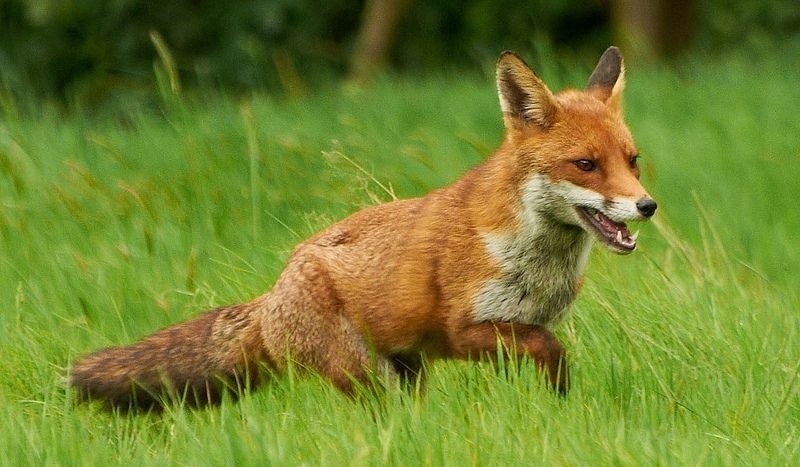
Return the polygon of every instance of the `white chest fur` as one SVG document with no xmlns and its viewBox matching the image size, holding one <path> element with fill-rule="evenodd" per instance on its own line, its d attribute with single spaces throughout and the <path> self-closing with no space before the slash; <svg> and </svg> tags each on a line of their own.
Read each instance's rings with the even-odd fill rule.
<svg viewBox="0 0 800 467">
<path fill-rule="evenodd" d="M 582 229 L 553 222 L 540 221 L 513 235 L 486 234 L 484 238 L 488 253 L 498 262 L 501 272 L 500 277 L 487 280 L 474 298 L 475 316 L 478 321 L 496 321 L 546 325 L 558 321 L 564 315 L 576 294 L 576 285 L 585 268 L 591 246 L 591 239 Z"/>
</svg>

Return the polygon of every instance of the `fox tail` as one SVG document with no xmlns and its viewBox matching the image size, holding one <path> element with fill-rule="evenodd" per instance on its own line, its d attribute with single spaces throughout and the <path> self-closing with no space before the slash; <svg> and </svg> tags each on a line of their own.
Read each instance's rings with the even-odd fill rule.
<svg viewBox="0 0 800 467">
<path fill-rule="evenodd" d="M 106 348 L 80 358 L 71 369 L 70 384 L 77 392 L 80 400 L 102 400 L 109 408 L 130 409 L 159 409 L 168 400 L 180 400 L 194 407 L 218 403 L 225 392 L 236 396 L 244 389 L 257 385 L 259 381 L 258 363 L 263 360 L 263 346 L 255 307 L 246 305 L 219 308 L 206 312 L 192 320 L 165 328 L 129 346 Z"/>
</svg>

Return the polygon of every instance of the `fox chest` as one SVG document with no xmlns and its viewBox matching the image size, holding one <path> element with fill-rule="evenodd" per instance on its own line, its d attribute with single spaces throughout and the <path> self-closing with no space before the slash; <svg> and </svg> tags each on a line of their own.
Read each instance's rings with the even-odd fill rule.
<svg viewBox="0 0 800 467">
<path fill-rule="evenodd" d="M 497 237 L 487 239 L 487 250 L 498 263 L 499 273 L 484 282 L 473 299 L 475 318 L 479 321 L 495 321 L 545 325 L 559 321 L 564 316 L 577 293 L 577 284 L 583 274 L 591 245 L 589 239 L 583 235 L 577 235 L 573 238 L 565 238 L 561 244 L 551 239 Z"/>
</svg>

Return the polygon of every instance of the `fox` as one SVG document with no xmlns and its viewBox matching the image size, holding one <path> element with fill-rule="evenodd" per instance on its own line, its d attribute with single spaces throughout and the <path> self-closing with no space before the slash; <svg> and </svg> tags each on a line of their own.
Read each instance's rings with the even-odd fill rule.
<svg viewBox="0 0 800 467">
<path fill-rule="evenodd" d="M 504 51 L 496 62 L 496 83 L 504 129 L 503 139 L 496 151 L 449 186 L 439 188 L 422 197 L 393 201 L 364 208 L 297 245 L 271 290 L 247 303 L 217 308 L 188 321 L 162 329 L 130 345 L 103 349 L 77 359 L 68 378 L 80 401 L 99 400 L 114 408 L 162 408 L 171 395 L 198 407 L 221 402 L 222 395 L 256 387 L 270 374 L 286 372 L 289 365 L 316 373 L 346 394 L 373 383 L 375 375 L 415 382 L 422 378 L 429 362 L 447 358 L 467 360 L 493 359 L 505 354 L 530 359 L 547 387 L 566 395 L 570 384 L 566 351 L 551 329 L 564 318 L 580 289 L 594 242 L 622 256 L 635 250 L 638 241 L 626 223 L 649 220 L 658 206 L 640 182 L 639 153 L 621 113 L 626 70 L 620 50 L 612 45 L 601 56 L 584 89 L 565 89 L 555 95 L 516 52 Z"/>
</svg>

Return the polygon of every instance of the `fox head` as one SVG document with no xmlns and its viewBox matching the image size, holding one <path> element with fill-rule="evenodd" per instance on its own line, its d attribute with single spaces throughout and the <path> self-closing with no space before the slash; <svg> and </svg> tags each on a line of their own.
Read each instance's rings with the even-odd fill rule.
<svg viewBox="0 0 800 467">
<path fill-rule="evenodd" d="M 506 132 L 504 145 L 507 154 L 514 158 L 515 172 L 523 174 L 519 182 L 520 195 L 524 217 L 544 218 L 562 224 L 580 227 L 591 234 L 610 250 L 623 254 L 633 251 L 636 245 L 635 235 L 631 235 L 625 222 L 649 219 L 655 212 L 657 205 L 639 182 L 638 152 L 630 132 L 622 119 L 622 93 L 624 86 L 624 64 L 619 48 L 609 47 L 601 57 L 584 90 L 566 90 L 554 95 L 539 77 L 514 52 L 503 52 L 497 63 L 497 84 Z"/>
</svg>

